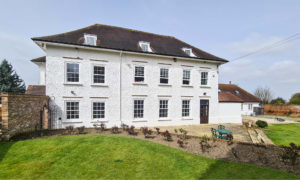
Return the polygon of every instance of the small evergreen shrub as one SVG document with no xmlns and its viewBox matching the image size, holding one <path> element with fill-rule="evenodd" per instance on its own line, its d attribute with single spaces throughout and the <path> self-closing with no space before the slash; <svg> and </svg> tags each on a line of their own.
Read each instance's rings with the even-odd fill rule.
<svg viewBox="0 0 300 180">
<path fill-rule="evenodd" d="M 264 128 L 268 126 L 268 123 L 266 121 L 258 120 L 257 122 L 256 120 L 256 125 L 261 128 Z"/>
</svg>

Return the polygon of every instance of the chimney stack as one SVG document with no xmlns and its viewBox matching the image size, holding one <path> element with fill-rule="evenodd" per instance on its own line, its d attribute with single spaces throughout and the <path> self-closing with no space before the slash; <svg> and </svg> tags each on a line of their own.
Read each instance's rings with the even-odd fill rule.
<svg viewBox="0 0 300 180">
<path fill-rule="evenodd" d="M 230 82 L 229 80 L 229 84 L 232 84 L 231 80 Z"/>
</svg>

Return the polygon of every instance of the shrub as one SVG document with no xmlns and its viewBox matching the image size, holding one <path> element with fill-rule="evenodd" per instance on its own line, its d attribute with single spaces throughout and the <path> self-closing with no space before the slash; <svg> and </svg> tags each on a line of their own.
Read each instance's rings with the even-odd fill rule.
<svg viewBox="0 0 300 180">
<path fill-rule="evenodd" d="M 132 126 L 131 127 L 126 129 L 126 131 L 127 131 L 129 135 L 136 135 L 134 136 L 138 135 L 138 132 L 135 132 L 134 128 L 136 127 Z"/>
<path fill-rule="evenodd" d="M 188 145 L 188 142 L 184 142 L 183 140 L 178 139 L 177 144 L 180 146 L 178 147 L 184 148 L 187 143 Z"/>
<path fill-rule="evenodd" d="M 148 127 L 142 127 L 141 130 L 145 137 L 146 138 L 154 138 L 154 136 L 151 136 L 153 132 L 152 130 L 147 128 Z"/>
<path fill-rule="evenodd" d="M 227 137 L 228 142 L 227 140 L 228 145 L 232 145 L 233 143 L 233 135 L 232 134 L 228 134 Z"/>
<path fill-rule="evenodd" d="M 115 134 L 119 134 L 120 132 L 118 126 L 113 126 L 111 129 L 111 133 Z"/>
<path fill-rule="evenodd" d="M 199 145 L 200 143 L 200 147 L 203 153 L 204 152 L 205 152 L 211 147 L 208 142 L 209 140 L 208 136 L 206 135 L 204 135 L 200 137 L 200 141 Z"/>
<path fill-rule="evenodd" d="M 100 125 L 100 129 L 101 131 L 105 131 L 106 129 L 106 125 L 102 122 Z"/>
<path fill-rule="evenodd" d="M 66 132 L 71 135 L 71 133 L 72 135 L 74 131 L 74 127 L 72 126 L 68 126 L 64 128 L 68 131 Z"/>
<path fill-rule="evenodd" d="M 123 130 L 124 131 L 126 131 L 129 127 L 129 126 L 123 123 L 122 122 L 121 127 Z"/>
<path fill-rule="evenodd" d="M 266 121 L 258 120 L 257 122 L 256 120 L 256 125 L 261 128 L 264 128 L 268 126 L 268 123 Z"/>
<path fill-rule="evenodd" d="M 299 153 L 300 150 L 300 146 L 295 145 L 294 143 L 290 143 L 290 146 L 281 146 L 282 151 L 281 154 L 282 161 L 287 164 L 289 161 L 293 167 L 296 163 L 297 158 L 300 156 Z"/>
<path fill-rule="evenodd" d="M 85 134 L 88 133 L 83 130 L 85 130 L 85 126 L 79 126 L 81 127 L 77 127 L 78 133 L 81 134 Z"/>
<path fill-rule="evenodd" d="M 160 128 L 155 128 L 157 133 L 158 136 L 160 133 Z"/>
<path fill-rule="evenodd" d="M 188 139 L 187 135 L 188 131 L 183 129 L 184 128 L 179 128 L 181 129 L 176 130 L 178 129 L 174 129 L 174 131 L 177 135 L 177 137 L 183 140 L 184 140 Z"/>
<path fill-rule="evenodd" d="M 173 141 L 172 137 L 168 130 L 166 130 L 166 131 L 161 133 L 165 138 L 166 141 Z"/>
</svg>

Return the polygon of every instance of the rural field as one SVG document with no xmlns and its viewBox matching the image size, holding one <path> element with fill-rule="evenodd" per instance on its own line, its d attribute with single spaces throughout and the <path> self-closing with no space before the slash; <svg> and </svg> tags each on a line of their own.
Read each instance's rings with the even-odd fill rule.
<svg viewBox="0 0 300 180">
<path fill-rule="evenodd" d="M 11 142 L 0 142 L 0 179 L 7 179 L 84 179 L 93 179 L 97 178 L 110 179 L 196 179 L 204 178 L 225 179 L 295 179 L 300 178 L 295 175 L 279 171 L 247 164 L 228 162 L 206 158 L 189 153 L 159 144 L 143 140 L 132 138 L 116 136 L 98 135 L 78 135 L 74 136 L 66 136 Z"/>
<path fill-rule="evenodd" d="M 265 132 L 268 137 L 277 145 L 288 145 L 292 142 L 299 146 L 300 146 L 300 123 L 294 124 L 281 124 L 269 126 Z"/>
</svg>

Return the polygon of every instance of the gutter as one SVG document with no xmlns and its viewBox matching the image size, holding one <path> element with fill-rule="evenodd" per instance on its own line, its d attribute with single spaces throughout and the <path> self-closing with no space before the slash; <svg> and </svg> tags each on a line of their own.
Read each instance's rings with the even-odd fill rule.
<svg viewBox="0 0 300 180">
<path fill-rule="evenodd" d="M 166 54 L 157 53 L 153 53 L 136 51 L 122 49 L 112 48 L 101 47 L 95 46 L 81 44 L 83 45 L 81 45 L 73 43 L 58 42 L 54 41 L 32 38 L 32 40 L 36 42 L 36 43 L 39 42 L 43 43 L 44 42 L 51 44 L 58 45 L 56 46 L 73 47 L 87 49 L 101 50 L 113 52 L 121 52 L 119 51 L 125 52 L 131 54 L 142 55 L 140 54 L 146 55 L 160 57 L 169 58 L 173 58 L 175 61 L 178 57 L 179 58 L 183 60 L 198 60 L 205 63 L 211 63 L 224 64 L 230 61 L 225 60 L 220 60 L 201 58 L 194 57 L 178 56 L 174 56 Z"/>
</svg>

